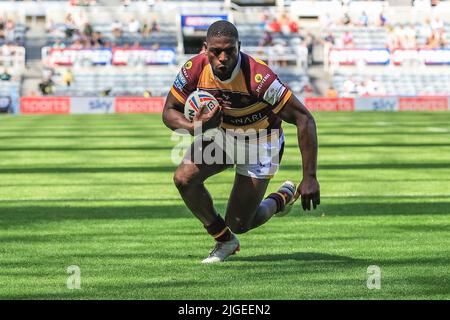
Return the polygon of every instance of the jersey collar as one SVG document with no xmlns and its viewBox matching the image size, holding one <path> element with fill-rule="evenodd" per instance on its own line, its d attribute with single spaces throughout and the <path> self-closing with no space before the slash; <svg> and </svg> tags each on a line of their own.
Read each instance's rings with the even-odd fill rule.
<svg viewBox="0 0 450 320">
<path fill-rule="evenodd" d="M 223 81 L 218 78 L 218 77 L 213 74 L 215 79 L 216 80 L 222 83 L 227 84 L 233 81 L 239 72 L 240 71 L 241 63 L 241 53 L 239 52 L 238 60 L 236 65 L 229 79 Z M 212 68 L 210 64 L 210 66 L 212 72 Z"/>
</svg>

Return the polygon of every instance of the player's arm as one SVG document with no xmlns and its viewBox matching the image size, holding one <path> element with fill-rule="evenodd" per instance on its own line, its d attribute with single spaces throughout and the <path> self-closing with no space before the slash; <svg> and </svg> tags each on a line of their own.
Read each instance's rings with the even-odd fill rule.
<svg viewBox="0 0 450 320">
<path fill-rule="evenodd" d="M 311 201 L 314 209 L 320 202 L 320 187 L 317 178 L 317 163 L 318 143 L 315 120 L 311 114 L 301 102 L 300 102 L 293 93 L 278 114 L 282 120 L 297 126 L 298 141 L 302 157 L 303 175 L 303 179 L 298 188 L 296 196 L 297 198 L 301 194 L 302 202 L 302 206 L 304 210 L 311 210 Z"/>
<path fill-rule="evenodd" d="M 192 122 L 186 119 L 184 115 L 180 110 L 184 110 L 184 106 L 170 91 L 167 97 L 165 103 L 162 116 L 164 124 L 173 131 L 178 129 L 185 130 L 190 133 L 188 134 L 194 135 L 196 125 L 197 126 L 202 126 L 202 130 L 203 132 L 211 128 L 218 127 L 221 123 L 222 119 L 222 115 L 219 107 L 216 107 L 209 112 L 205 113 L 206 109 L 202 109 L 200 112 L 195 115 Z"/>
<path fill-rule="evenodd" d="M 162 116 L 163 121 L 166 126 L 172 130 L 183 129 L 188 131 L 192 136 L 194 131 L 194 123 L 186 119 L 183 113 L 178 110 L 184 110 L 184 106 L 170 91 L 166 98 Z"/>
</svg>

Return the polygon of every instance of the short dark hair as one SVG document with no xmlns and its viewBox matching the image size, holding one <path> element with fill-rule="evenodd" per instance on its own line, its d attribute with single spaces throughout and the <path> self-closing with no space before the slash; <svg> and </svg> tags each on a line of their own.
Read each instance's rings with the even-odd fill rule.
<svg viewBox="0 0 450 320">
<path fill-rule="evenodd" d="M 207 33 L 206 40 L 208 40 L 213 37 L 222 37 L 224 36 L 233 38 L 239 41 L 239 37 L 237 28 L 231 23 L 225 20 L 219 20 L 210 25 L 209 29 L 208 27 Z"/>
</svg>

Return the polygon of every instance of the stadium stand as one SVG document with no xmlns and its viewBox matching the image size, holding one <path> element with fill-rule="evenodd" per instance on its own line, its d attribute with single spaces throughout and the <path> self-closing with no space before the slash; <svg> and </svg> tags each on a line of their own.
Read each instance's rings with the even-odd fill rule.
<svg viewBox="0 0 450 320">
<path fill-rule="evenodd" d="M 449 43 L 447 37 L 450 31 L 450 15 L 445 13 L 429 12 L 417 15 L 414 8 L 409 8 L 409 16 L 388 10 L 393 8 L 379 7 L 379 11 L 372 12 L 370 16 L 361 8 L 352 10 L 345 8 L 336 15 L 325 14 L 321 16 L 322 31 L 321 36 L 324 47 L 324 68 L 330 75 L 330 86 L 337 90 L 338 95 L 344 97 L 367 96 L 393 96 L 446 95 L 450 94 L 450 84 L 448 76 L 450 74 Z"/>
<path fill-rule="evenodd" d="M 18 101 L 21 91 L 21 85 L 22 77 L 25 71 L 25 66 L 26 58 L 24 44 L 25 46 L 25 37 L 27 29 L 25 23 L 25 16 L 20 12 L 16 10 L 0 10 L 0 112 L 13 112 L 17 107 Z"/>
<path fill-rule="evenodd" d="M 127 68 L 127 70 L 121 70 L 116 67 L 104 67 L 101 71 L 80 69 L 75 73 L 73 83 L 69 86 L 65 84 L 64 75 L 68 69 L 58 71 L 52 78 L 55 84 L 53 91 L 53 95 L 62 96 L 143 96 L 144 92 L 149 92 L 153 96 L 166 96 L 178 71 L 178 67 L 166 68 L 168 67 L 159 67 L 149 68 L 144 72 L 140 69 Z"/>
<path fill-rule="evenodd" d="M 126 2 L 127 10 L 118 14 L 116 10 L 105 6 L 99 12 L 95 6 L 58 8 L 49 10 L 46 16 L 47 46 L 42 51 L 42 63 L 46 68 L 43 73 L 40 91 L 46 95 L 66 96 L 131 95 L 141 96 L 144 94 L 165 97 L 180 67 L 193 53 L 185 53 L 184 46 L 197 46 L 196 52 L 200 50 L 198 45 L 205 38 L 203 33 L 194 34 L 181 32 L 177 16 L 183 14 L 190 15 L 199 13 L 198 8 L 192 8 L 192 3 L 186 3 L 178 8 L 175 14 L 168 16 L 155 9 L 150 15 L 139 9 L 142 2 Z M 261 59 L 278 70 L 281 79 L 288 83 L 296 93 L 302 94 L 312 88 L 307 72 L 308 65 L 307 32 L 299 28 L 298 23 L 285 14 L 278 15 L 276 11 L 266 15 L 263 8 L 258 8 L 258 14 L 241 12 L 229 15 L 239 28 L 243 51 Z M 88 68 L 93 65 L 92 51 L 84 57 L 78 58 L 79 54 L 67 55 L 68 63 L 55 63 L 54 56 L 59 62 L 63 62 L 63 51 L 95 49 L 98 55 L 107 54 L 99 49 L 111 49 L 113 56 L 116 49 L 135 50 L 173 50 L 175 56 L 174 61 L 155 67 L 138 58 L 134 59 L 127 57 L 126 66 L 111 63 L 95 63 L 95 68 Z M 227 13 L 223 8 L 223 1 L 203 2 L 219 14 Z M 69 68 L 74 77 L 69 87 L 64 79 Z M 261 43 L 265 31 L 271 37 L 271 43 Z M 280 29 L 274 28 L 273 24 L 278 24 Z"/>
<path fill-rule="evenodd" d="M 165 96 L 181 64 L 199 51 L 204 37 L 204 26 L 195 26 L 195 23 L 208 24 L 208 17 L 226 17 L 235 23 L 240 33 L 243 51 L 268 63 L 296 93 L 303 96 L 325 94 L 325 88 L 332 87 L 338 96 L 450 94 L 448 79 L 449 65 L 444 62 L 449 48 L 448 35 L 450 31 L 450 1 L 440 2 L 438 11 L 418 0 L 412 8 L 409 4 L 400 6 L 386 1 L 221 1 L 172 1 L 168 0 L 132 1 L 92 1 L 86 0 L 56 1 L 22 1 L 29 6 L 15 7 L 9 0 L 0 11 L 0 42 L 7 48 L 11 47 L 11 39 L 21 46 L 26 45 L 27 19 L 33 15 L 45 17 L 44 29 L 33 28 L 32 34 L 40 33 L 44 42 L 39 47 L 38 60 L 26 60 L 28 64 L 40 70 L 40 89 L 31 93 L 36 94 L 64 96 L 115 95 L 141 95 Z M 22 52 L 12 58 L 5 54 L 0 56 L 0 60 L 9 64 L 8 70 L 16 83 L 10 87 L 21 89 L 21 78 L 25 63 Z M 201 17 L 193 20 L 194 25 L 183 25 L 183 16 Z M 69 87 L 65 80 L 68 68 L 72 74 Z M 377 63 L 368 63 L 364 56 L 376 59 Z M 442 76 L 441 82 L 435 81 L 440 72 Z M 425 49 L 443 50 L 431 53 Z M 7 60 L 13 58 L 13 68 Z M 432 67 L 436 63 L 440 70 Z M 323 61 L 323 67 L 316 65 Z"/>
</svg>

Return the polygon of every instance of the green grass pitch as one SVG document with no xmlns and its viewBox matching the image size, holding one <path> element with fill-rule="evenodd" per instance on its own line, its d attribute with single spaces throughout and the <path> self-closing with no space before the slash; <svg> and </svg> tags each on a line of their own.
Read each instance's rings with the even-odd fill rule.
<svg viewBox="0 0 450 320">
<path fill-rule="evenodd" d="M 450 299 L 450 113 L 316 113 L 319 138 L 319 178 L 322 196 L 320 208 L 315 212 L 303 213 L 297 205 L 289 216 L 272 220 L 263 226 L 241 236 L 241 252 L 222 264 L 201 266 L 200 262 L 214 245 L 200 224 L 184 206 L 171 180 L 175 166 L 169 158 L 176 141 L 171 140 L 171 131 L 163 126 L 160 115 L 40 116 L 0 116 L 0 299 L 351 299 Z M 301 174 L 295 127 L 285 124 L 286 148 L 282 166 L 267 190 L 272 193 L 286 179 L 300 180 Z M 229 170 L 210 179 L 207 183 L 219 212 L 224 212 L 235 170 Z M 75 264 L 81 269 L 81 289 L 67 289 L 67 268 Z M 381 289 L 367 289 L 368 270 L 370 264 L 381 268 Z"/>
</svg>

